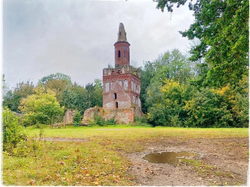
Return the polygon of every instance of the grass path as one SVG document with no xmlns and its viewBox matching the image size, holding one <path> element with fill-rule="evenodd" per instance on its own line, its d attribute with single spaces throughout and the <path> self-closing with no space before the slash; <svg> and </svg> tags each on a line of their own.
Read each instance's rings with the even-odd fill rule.
<svg viewBox="0 0 250 187">
<path fill-rule="evenodd" d="M 29 154 L 25 157 L 18 157 L 3 155 L 3 183 L 6 185 L 73 185 L 89 186 L 96 185 L 136 185 L 135 177 L 131 175 L 128 171 L 132 163 L 123 154 L 141 151 L 145 149 L 145 143 L 158 143 L 156 142 L 166 138 L 177 139 L 191 139 L 214 138 L 221 138 L 248 137 L 248 129 L 211 129 L 174 128 L 156 127 L 158 128 L 140 127 L 128 127 L 120 126 L 112 127 L 108 127 L 68 127 L 65 129 L 52 129 L 46 128 L 42 130 L 43 137 L 73 138 L 88 139 L 88 142 L 42 142 L 34 141 L 33 137 L 38 137 L 41 131 L 32 127 L 26 128 L 25 131 L 29 136 L 29 142 L 31 145 L 40 146 L 40 150 L 31 150 Z"/>
</svg>

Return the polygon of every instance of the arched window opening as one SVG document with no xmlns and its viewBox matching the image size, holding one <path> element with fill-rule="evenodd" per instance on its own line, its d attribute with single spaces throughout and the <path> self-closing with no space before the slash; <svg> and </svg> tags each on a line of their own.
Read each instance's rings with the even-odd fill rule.
<svg viewBox="0 0 250 187">
<path fill-rule="evenodd" d="M 114 99 L 117 99 L 117 93 L 114 93 Z"/>
<path fill-rule="evenodd" d="M 118 58 L 120 58 L 121 57 L 121 53 L 119 49 L 118 54 Z"/>
<path fill-rule="evenodd" d="M 116 108 L 118 108 L 118 102 L 116 102 Z"/>
</svg>

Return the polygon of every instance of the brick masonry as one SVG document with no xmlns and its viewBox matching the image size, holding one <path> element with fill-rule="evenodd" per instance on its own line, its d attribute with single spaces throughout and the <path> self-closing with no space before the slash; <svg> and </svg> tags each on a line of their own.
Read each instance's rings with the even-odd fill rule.
<svg viewBox="0 0 250 187">
<path fill-rule="evenodd" d="M 66 124 L 73 124 L 75 113 L 75 111 L 70 109 L 68 109 L 65 114 L 63 118 L 63 122 Z"/>
<path fill-rule="evenodd" d="M 90 108 L 85 111 L 82 121 L 83 124 L 88 125 L 89 125 L 89 122 L 94 120 L 94 116 L 95 114 L 100 116 L 105 120 L 113 118 L 115 119 L 115 121 L 121 124 L 127 124 L 134 121 L 134 117 L 142 115 L 141 110 L 140 112 L 139 108 L 132 108 L 134 107 L 127 109 L 112 109 L 104 110 L 103 108 L 97 107 L 92 107 L 94 108 Z"/>
<path fill-rule="evenodd" d="M 94 112 L 98 112 L 98 115 L 101 115 L 105 119 L 109 119 L 115 117 L 115 120 L 120 123 L 126 123 L 133 122 L 135 116 L 142 116 L 143 114 L 141 111 L 140 91 L 141 87 L 140 76 L 140 70 L 130 65 L 130 45 L 127 41 L 126 33 L 124 27 L 124 26 L 121 22 L 119 26 L 118 37 L 118 41 L 114 44 L 115 50 L 115 68 L 107 68 L 103 69 L 103 108 L 98 111 L 93 108 L 86 110 L 83 117 L 83 123 L 87 123 L 88 119 L 93 119 Z"/>
</svg>

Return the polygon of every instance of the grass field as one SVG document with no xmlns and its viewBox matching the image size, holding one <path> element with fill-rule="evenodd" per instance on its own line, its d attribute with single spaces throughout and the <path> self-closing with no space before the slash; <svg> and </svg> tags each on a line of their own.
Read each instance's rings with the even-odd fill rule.
<svg viewBox="0 0 250 187">
<path fill-rule="evenodd" d="M 90 186 L 95 185 L 136 185 L 135 181 L 135 177 L 128 172 L 131 162 L 125 157 L 126 153 L 138 152 L 145 149 L 145 143 L 156 143 L 166 138 L 177 139 L 203 139 L 245 137 L 249 137 L 248 129 L 236 128 L 207 129 L 193 128 L 178 128 L 158 127 L 154 128 L 148 127 L 139 127 L 110 126 L 106 127 L 68 127 L 65 129 L 53 129 L 45 128 L 41 130 L 33 127 L 26 128 L 25 131 L 28 135 L 28 142 L 35 147 L 40 146 L 40 149 L 34 148 L 29 154 L 24 157 L 16 157 L 3 154 L 3 162 L 2 166 L 3 170 L 3 184 L 8 185 L 82 185 Z M 39 142 L 33 139 L 38 136 L 41 132 L 43 137 L 69 138 L 69 142 L 59 142 L 41 141 Z M 85 142 L 70 142 L 71 138 L 85 139 Z"/>
</svg>

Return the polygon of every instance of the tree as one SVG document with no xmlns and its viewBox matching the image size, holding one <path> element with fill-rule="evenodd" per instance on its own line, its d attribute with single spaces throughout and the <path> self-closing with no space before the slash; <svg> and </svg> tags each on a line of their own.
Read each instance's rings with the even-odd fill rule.
<svg viewBox="0 0 250 187">
<path fill-rule="evenodd" d="M 97 106 L 102 107 L 103 101 L 103 93 L 102 80 L 98 79 L 95 79 L 94 82 L 94 89 L 95 87 L 94 96 L 94 105 Z"/>
<path fill-rule="evenodd" d="M 147 113 L 147 109 L 148 107 L 146 102 L 147 92 L 146 90 L 149 85 L 152 78 L 154 77 L 155 73 L 155 68 L 153 63 L 149 61 L 147 63 L 146 61 L 143 68 L 140 68 L 141 87 L 140 98 L 142 106 L 142 111 L 145 113 Z"/>
<path fill-rule="evenodd" d="M 26 83 L 24 82 L 18 83 L 16 87 L 15 89 L 14 87 L 14 91 L 10 90 L 7 92 L 3 98 L 3 104 L 4 108 L 5 106 L 9 108 L 11 111 L 20 112 L 20 109 L 19 111 L 18 107 L 22 98 L 26 98 L 29 95 L 34 94 L 34 86 L 32 82 L 27 81 Z"/>
<path fill-rule="evenodd" d="M 142 110 L 145 114 L 147 112 L 148 104 L 146 101 L 147 95 L 146 89 L 147 89 L 151 82 L 159 82 L 163 85 L 164 84 L 166 79 L 172 80 L 181 84 L 186 84 L 192 79 L 194 75 L 192 67 L 186 56 L 183 55 L 179 50 L 175 49 L 171 51 L 168 51 L 162 55 L 159 56 L 155 61 L 151 62 L 149 62 L 149 61 L 145 63 L 144 68 L 141 68 L 141 91 L 140 96 L 142 103 Z"/>
<path fill-rule="evenodd" d="M 33 125 L 38 123 L 43 124 L 53 124 L 56 117 L 59 116 L 63 115 L 64 109 L 64 107 L 60 107 L 59 103 L 56 99 L 55 93 L 49 90 L 48 89 L 47 94 L 44 90 L 44 88 L 38 88 L 35 90 L 35 94 L 30 95 L 26 98 L 22 98 L 19 108 L 22 112 L 24 115 L 23 119 L 23 123 L 26 125 Z"/>
<path fill-rule="evenodd" d="M 51 90 L 54 92 L 55 92 L 57 100 L 60 104 L 60 106 L 63 106 L 63 91 L 72 84 L 70 76 L 60 73 L 55 73 L 57 74 L 52 74 L 42 78 L 43 79 L 39 80 L 37 88 L 38 87 L 44 87 L 46 91 L 47 90 Z"/>
<path fill-rule="evenodd" d="M 11 152 L 13 148 L 15 148 L 18 143 L 22 140 L 26 140 L 26 136 L 18 122 L 18 117 L 13 113 L 6 107 L 5 107 L 2 112 L 2 120 L 3 128 L 2 126 L 3 134 L 3 151 L 6 151 Z"/>
<path fill-rule="evenodd" d="M 248 21 L 249 17 L 249 0 L 230 0 L 226 1 L 218 0 L 219 1 L 211 0 L 196 0 L 193 4 L 191 0 L 189 3 L 190 10 L 194 11 L 195 21 L 188 30 L 181 32 L 182 36 L 192 39 L 197 38 L 202 42 L 200 44 L 194 47 L 191 51 L 192 56 L 190 58 L 193 62 L 203 57 L 208 66 L 208 71 L 206 72 L 205 79 L 198 79 L 203 81 L 202 86 L 210 85 L 209 86 L 221 87 L 226 85 L 229 83 L 234 86 L 238 84 L 239 80 L 241 80 L 243 76 L 248 74 L 248 63 L 249 23 Z M 159 0 L 157 4 L 157 8 L 160 8 L 163 12 L 165 7 L 169 12 L 173 12 L 173 5 L 177 3 L 177 7 L 185 4 L 188 0 Z"/>
<path fill-rule="evenodd" d="M 102 94 L 103 90 L 101 80 L 97 79 L 96 78 L 94 84 L 92 83 L 88 83 L 85 87 L 86 91 L 87 89 L 87 94 L 86 101 L 88 108 L 96 106 L 100 106 L 101 108 L 102 104 Z"/>
<path fill-rule="evenodd" d="M 183 126 L 188 117 L 187 112 L 183 108 L 186 102 L 190 100 L 196 91 L 193 86 L 181 84 L 172 80 L 166 79 L 163 85 L 159 81 L 151 82 L 147 90 L 148 95 L 146 101 L 149 107 L 148 110 L 148 116 L 149 120 L 153 125 L 170 126 Z"/>
<path fill-rule="evenodd" d="M 166 112 L 167 108 L 165 106 L 165 102 L 163 94 L 161 90 L 162 90 L 162 84 L 158 81 L 153 81 L 155 82 L 151 82 L 147 89 L 147 95 L 146 102 L 148 107 L 148 111 L 147 115 L 149 122 L 155 126 L 160 126 L 158 125 L 165 126 L 166 126 L 168 121 L 168 116 L 166 115 L 167 111 Z"/>
<path fill-rule="evenodd" d="M 191 100 L 187 101 L 185 106 L 183 107 L 186 112 L 188 112 L 188 118 L 185 123 L 188 127 L 231 127 L 236 125 L 232 115 L 230 111 L 230 107 L 226 100 L 225 101 L 224 95 L 225 89 L 223 90 L 217 90 L 206 88 L 202 88 L 201 91 L 196 93 Z"/>
<path fill-rule="evenodd" d="M 70 84 L 71 84 L 71 77 L 62 73 L 57 73 L 55 74 L 51 74 L 47 76 L 46 76 L 39 80 L 39 83 L 44 84 L 46 84 L 48 81 L 53 80 L 64 80 Z"/>
<path fill-rule="evenodd" d="M 83 87 L 79 85 L 76 84 L 78 83 L 75 83 L 69 86 L 63 91 L 62 96 L 63 104 L 68 110 L 68 108 L 76 110 L 78 110 L 82 116 L 84 112 L 88 107 L 86 103 L 87 94 L 87 90 Z"/>
</svg>

